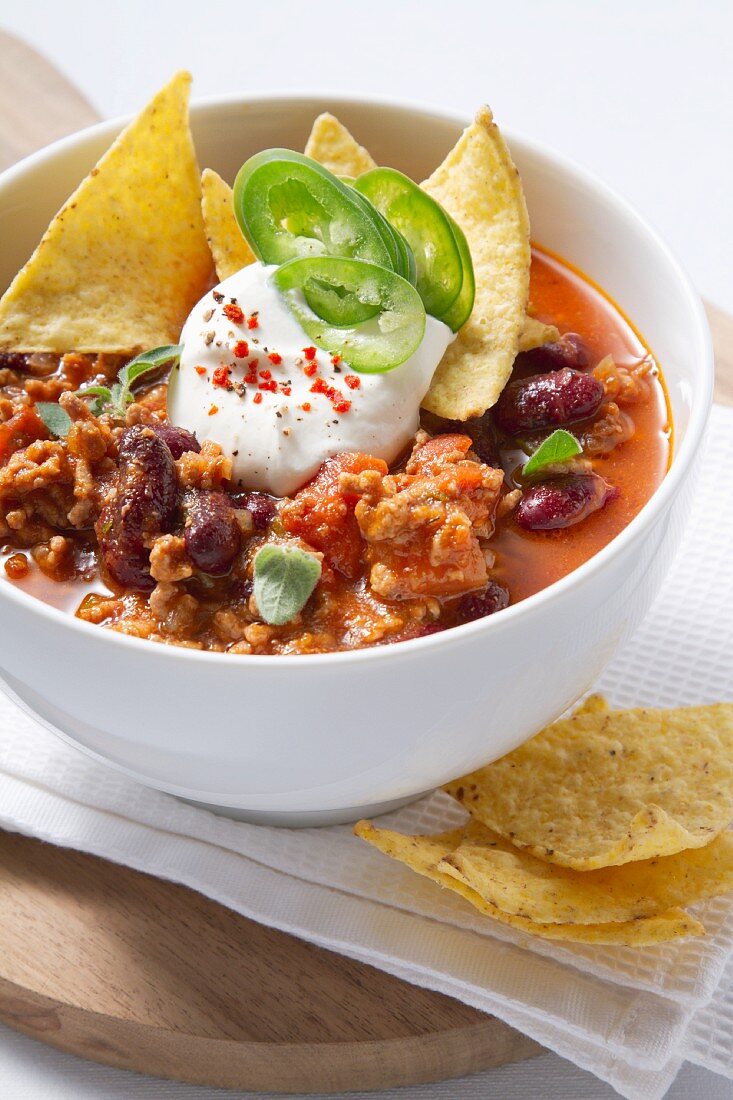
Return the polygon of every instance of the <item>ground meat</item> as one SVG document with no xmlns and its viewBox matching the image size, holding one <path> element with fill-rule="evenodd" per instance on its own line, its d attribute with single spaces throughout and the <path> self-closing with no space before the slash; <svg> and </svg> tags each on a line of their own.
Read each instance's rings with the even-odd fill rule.
<svg viewBox="0 0 733 1100">
<path fill-rule="evenodd" d="M 124 360 L 120 357 L 101 354 L 97 356 L 68 353 L 59 358 L 48 356 L 28 356 L 26 369 L 31 376 L 26 378 L 23 384 L 24 391 L 35 401 L 53 402 L 58 401 L 63 393 L 76 390 L 87 384 L 107 384 L 115 378 Z"/>
<path fill-rule="evenodd" d="M 188 451 L 183 453 L 176 463 L 181 488 L 220 489 L 232 479 L 232 460 L 223 455 L 221 446 L 210 441 L 204 441 L 199 453 Z"/>
<path fill-rule="evenodd" d="M 74 505 L 74 472 L 63 445 L 57 441 L 39 440 L 12 454 L 4 467 L 0 471 L 0 535 L 4 536 L 12 532 L 17 545 L 32 545 L 37 539 L 38 530 L 55 533 L 53 529 L 65 529 L 71 526 L 68 516 Z M 51 536 L 43 533 L 41 541 Z"/>
<path fill-rule="evenodd" d="M 633 419 L 625 412 L 621 410 L 616 402 L 611 401 L 601 406 L 598 417 L 590 427 L 581 433 L 580 442 L 585 452 L 593 457 L 608 453 L 618 446 L 628 441 L 634 436 L 635 426 Z"/>
<path fill-rule="evenodd" d="M 355 513 L 362 535 L 368 545 L 371 587 L 378 595 L 392 600 L 422 596 L 446 597 L 483 586 L 487 579 L 485 559 L 477 535 L 489 536 L 503 480 L 502 472 L 465 457 L 472 443 L 468 436 L 439 436 L 415 447 L 403 474 L 382 476 L 375 471 L 343 476 L 341 484 L 360 497 Z"/>
<path fill-rule="evenodd" d="M 183 580 L 192 576 L 193 568 L 190 560 L 187 555 L 184 537 L 166 534 L 156 538 L 150 553 L 150 572 L 153 579 L 159 582 L 174 582 Z"/>
<path fill-rule="evenodd" d="M 91 527 L 99 514 L 106 478 L 114 472 L 117 453 L 117 445 L 109 423 L 92 415 L 86 403 L 73 393 L 64 393 L 58 402 L 72 419 L 72 425 L 66 438 L 66 450 L 74 475 L 74 494 L 75 504 L 68 514 L 69 521 L 74 528 Z"/>
<path fill-rule="evenodd" d="M 46 542 L 36 544 L 32 550 L 32 557 L 43 573 L 54 579 L 69 579 L 74 573 L 73 543 L 66 537 L 59 535 L 54 535 Z"/>
<path fill-rule="evenodd" d="M 183 590 L 181 586 L 169 581 L 160 581 L 151 593 L 149 600 L 150 611 L 162 629 L 168 634 L 185 636 L 190 630 L 193 625 L 198 608 L 198 604 L 195 598 Z"/>
<path fill-rule="evenodd" d="M 593 375 L 603 384 L 605 397 L 622 405 L 639 403 L 647 400 L 651 392 L 653 375 L 653 363 L 650 357 L 645 357 L 630 367 L 622 366 L 615 363 L 614 358 L 610 355 L 602 359 L 593 370 Z"/>
</svg>

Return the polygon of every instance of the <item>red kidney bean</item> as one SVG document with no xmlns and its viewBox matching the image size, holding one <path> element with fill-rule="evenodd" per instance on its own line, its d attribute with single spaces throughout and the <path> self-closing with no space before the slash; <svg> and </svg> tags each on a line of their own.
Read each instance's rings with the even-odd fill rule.
<svg viewBox="0 0 733 1100">
<path fill-rule="evenodd" d="M 235 508 L 247 509 L 251 513 L 254 527 L 258 531 L 265 530 L 276 514 L 277 509 L 275 500 L 264 493 L 256 491 L 233 494 L 232 499 Z"/>
<path fill-rule="evenodd" d="M 524 529 L 534 531 L 561 529 L 577 524 L 602 507 L 617 495 L 617 491 L 595 472 L 561 477 L 538 483 L 525 491 L 514 512 L 515 521 Z"/>
<path fill-rule="evenodd" d="M 420 629 L 416 637 L 425 637 L 442 632 L 446 627 L 438 621 L 435 621 L 424 625 Z"/>
<path fill-rule="evenodd" d="M 30 356 L 23 353 L 13 352 L 4 352 L 0 354 L 0 370 L 9 370 L 19 373 L 24 373 L 28 371 L 28 360 Z M 55 356 L 55 361 L 58 365 L 58 356 Z"/>
<path fill-rule="evenodd" d="M 490 580 L 483 590 L 465 595 L 458 602 L 456 610 L 460 622 L 469 622 L 490 615 L 507 607 L 510 601 L 509 591 L 503 586 L 494 580 Z"/>
<path fill-rule="evenodd" d="M 201 449 L 198 441 L 193 433 L 184 428 L 179 427 L 169 423 L 161 422 L 150 425 L 157 436 L 163 440 L 169 448 L 175 460 L 179 459 L 184 452 L 191 451 L 199 453 Z"/>
<path fill-rule="evenodd" d="M 240 548 L 241 536 L 233 505 L 228 495 L 219 491 L 193 490 L 186 494 L 184 501 L 186 520 L 184 528 L 184 537 L 187 553 L 196 568 L 210 576 L 222 576 L 228 572 Z"/>
<path fill-rule="evenodd" d="M 543 429 L 559 427 L 594 416 L 600 407 L 604 396 L 603 386 L 593 375 L 565 368 L 558 371 L 532 376 L 512 382 L 505 388 L 494 410 L 495 421 L 502 430 L 510 435 L 518 435 Z"/>
<path fill-rule="evenodd" d="M 589 362 L 589 356 L 584 342 L 581 336 L 575 333 L 566 333 L 556 342 L 543 345 L 523 353 L 518 357 L 520 366 L 530 368 L 534 374 L 565 368 L 578 369 L 585 368 Z"/>
<path fill-rule="evenodd" d="M 125 429 L 120 440 L 118 466 L 95 527 L 103 568 L 112 582 L 122 587 L 145 592 L 151 591 L 155 584 L 149 569 L 149 545 L 158 534 L 171 528 L 177 511 L 178 484 L 176 470 L 171 452 L 166 444 L 148 427 L 138 425 Z"/>
</svg>

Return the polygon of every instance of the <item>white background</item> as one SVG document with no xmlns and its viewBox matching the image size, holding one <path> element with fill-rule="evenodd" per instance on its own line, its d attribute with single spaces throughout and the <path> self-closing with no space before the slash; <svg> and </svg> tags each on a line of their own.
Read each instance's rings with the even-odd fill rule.
<svg viewBox="0 0 733 1100">
<path fill-rule="evenodd" d="M 194 94 L 298 89 L 339 92 L 374 92 L 472 112 L 479 103 L 489 101 L 500 124 L 547 143 L 596 172 L 628 197 L 666 237 L 706 298 L 733 311 L 733 0 L 501 0 L 366 0 L 361 5 L 345 0 L 163 0 L 19 0 L 11 7 L 9 0 L 0 6 L 0 23 L 44 52 L 78 85 L 104 117 L 134 111 L 177 68 L 188 67 L 195 77 Z M 0 1028 L 0 1100 L 212 1100 L 229 1094 L 159 1082 L 84 1063 Z M 551 1055 L 461 1082 L 399 1091 L 398 1100 L 475 1100 L 479 1098 L 565 1100 L 593 1100 L 614 1096 L 612 1090 Z M 669 1100 L 730 1100 L 731 1083 L 689 1066 L 669 1093 Z"/>
</svg>

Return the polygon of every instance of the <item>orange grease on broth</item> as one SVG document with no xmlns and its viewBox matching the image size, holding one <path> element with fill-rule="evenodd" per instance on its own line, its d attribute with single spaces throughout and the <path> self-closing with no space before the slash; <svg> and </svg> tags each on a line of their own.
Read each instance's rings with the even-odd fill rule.
<svg viewBox="0 0 733 1100">
<path fill-rule="evenodd" d="M 671 417 L 661 376 L 654 379 L 652 393 L 646 402 L 625 407 L 637 426 L 634 438 L 605 455 L 593 460 L 594 469 L 619 490 L 619 496 L 576 527 L 552 532 L 527 532 L 519 528 L 510 517 L 500 522 L 491 545 L 498 558 L 491 574 L 508 586 L 513 604 L 529 596 L 566 575 L 593 556 L 623 530 L 646 503 L 664 478 L 671 456 Z M 533 247 L 530 298 L 535 318 L 556 325 L 561 332 L 578 332 L 588 347 L 590 367 L 610 353 L 619 365 L 630 365 L 651 352 L 617 306 L 596 286 L 567 263 L 549 253 Z"/>
<path fill-rule="evenodd" d="M 492 575 L 509 587 L 512 604 L 531 595 L 571 572 L 601 549 L 626 526 L 651 496 L 664 477 L 670 458 L 671 422 L 662 381 L 655 378 L 652 394 L 647 402 L 626 408 L 636 423 L 636 433 L 630 441 L 594 461 L 594 468 L 621 492 L 618 498 L 577 526 L 562 531 L 533 533 L 521 530 L 510 517 L 500 521 L 490 546 L 497 556 Z M 629 322 L 605 294 L 564 261 L 533 247 L 530 294 L 534 315 L 541 321 L 555 324 L 562 332 L 579 332 L 587 345 L 591 367 L 610 353 L 619 364 L 630 364 L 651 353 Z M 73 613 L 87 592 L 107 591 L 95 569 L 86 580 L 58 581 L 47 577 L 35 566 L 25 578 L 10 582 L 47 603 Z M 10 552 L 0 555 L 0 568 Z"/>
</svg>

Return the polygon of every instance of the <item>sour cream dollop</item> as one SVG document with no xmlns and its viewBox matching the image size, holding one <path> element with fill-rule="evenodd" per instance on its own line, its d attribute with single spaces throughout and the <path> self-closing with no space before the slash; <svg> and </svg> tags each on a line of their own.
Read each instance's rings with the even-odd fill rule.
<svg viewBox="0 0 733 1100">
<path fill-rule="evenodd" d="M 326 458 L 343 451 L 366 452 L 391 463 L 408 444 L 418 428 L 420 407 L 435 370 L 454 334 L 446 325 L 428 315 L 424 338 L 416 352 L 403 364 L 383 374 L 359 374 L 327 352 L 314 348 L 269 277 L 277 269 L 255 262 L 223 281 L 198 302 L 184 325 L 180 341 L 184 349 L 168 389 L 168 412 L 172 422 L 195 433 L 200 442 L 214 440 L 232 460 L 235 484 L 281 496 L 291 495 L 313 476 Z"/>
</svg>

